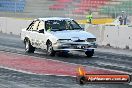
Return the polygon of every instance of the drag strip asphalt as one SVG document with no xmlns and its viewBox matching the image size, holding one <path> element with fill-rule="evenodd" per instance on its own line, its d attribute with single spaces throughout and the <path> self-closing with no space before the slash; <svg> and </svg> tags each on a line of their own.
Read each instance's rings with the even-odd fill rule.
<svg viewBox="0 0 132 88">
<path fill-rule="evenodd" d="M 44 75 L 50 75 L 65 76 L 69 76 L 76 77 L 77 71 L 77 70 L 79 67 L 79 65 L 75 64 L 66 63 L 61 61 L 54 60 L 50 60 L 45 58 L 42 59 L 40 58 L 27 56 L 14 54 L 10 53 L 0 52 L 0 65 L 2 69 L 2 67 L 4 68 L 13 69 L 17 71 L 30 73 Z M 88 74 L 122 74 L 119 72 L 106 70 L 94 68 L 87 66 L 84 68 L 87 70 Z"/>
<path fill-rule="evenodd" d="M 36 52 L 33 54 L 29 54 L 25 53 L 24 49 L 24 45 L 22 41 L 21 42 L 20 37 L 15 35 L 1 34 L 0 37 L 0 50 L 7 52 L 11 52 L 20 54 L 25 55 L 38 57 L 54 60 L 66 62 L 71 63 L 77 64 L 81 65 L 90 66 L 101 68 L 107 69 L 120 71 L 128 73 L 130 73 L 131 75 L 132 71 L 132 57 L 128 55 L 119 54 L 115 54 L 104 52 L 99 52 L 99 50 L 95 52 L 95 54 L 92 58 L 88 58 L 83 54 L 85 53 L 76 52 L 72 54 L 71 55 L 70 53 L 68 57 L 57 57 L 59 56 L 54 57 L 50 57 L 45 55 L 45 52 Z"/>
<path fill-rule="evenodd" d="M 3 58 L 0 58 L 0 66 L 1 64 L 0 71 L 0 88 L 112 88 L 132 88 L 132 85 L 126 84 L 90 84 L 82 86 L 81 86 L 76 83 L 75 76 L 76 72 L 75 70 L 81 65 L 85 66 L 87 70 L 91 73 L 110 73 L 108 72 L 117 73 L 127 73 L 131 74 L 132 72 L 132 57 L 129 55 L 118 54 L 102 52 L 96 51 L 94 56 L 92 58 L 88 58 L 83 54 L 85 53 L 80 53 L 74 52 L 72 55 L 71 52 L 68 56 L 64 57 L 63 56 L 59 57 L 60 56 L 51 57 L 47 56 L 44 51 L 37 51 L 36 50 L 34 54 L 28 54 L 24 52 L 24 45 L 20 39 L 20 38 L 21 37 L 12 35 L 0 34 L 0 56 L 4 55 L 3 56 Z M 53 64 L 57 66 L 55 70 L 55 67 L 51 65 Z M 50 64 L 46 65 L 45 62 L 47 63 L 48 62 Z M 49 69 L 45 69 L 48 68 L 43 66 L 48 66 Z M 33 67 L 29 65 L 34 65 L 34 67 Z M 28 70 L 30 69 L 34 70 L 32 71 Z M 50 72 L 46 71 L 50 69 Z M 23 62 L 24 63 L 26 64 L 24 66 Z M 43 74 L 47 74 L 47 75 L 43 75 Z M 35 72 L 38 71 L 39 73 Z M 58 71 L 56 71 L 57 68 Z M 59 75 L 61 76 L 56 76 Z"/>
</svg>

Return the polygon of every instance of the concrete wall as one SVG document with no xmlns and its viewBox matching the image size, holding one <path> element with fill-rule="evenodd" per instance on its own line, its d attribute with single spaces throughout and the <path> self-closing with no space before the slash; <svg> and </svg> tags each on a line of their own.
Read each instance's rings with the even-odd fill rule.
<svg viewBox="0 0 132 88">
<path fill-rule="evenodd" d="M 10 34 L 20 35 L 21 30 L 22 28 L 26 28 L 31 22 L 32 21 L 22 19 L 10 18 L 4 17 L 0 17 L 0 32 Z"/>
<path fill-rule="evenodd" d="M 127 49 L 125 48 L 129 49 L 132 49 L 132 27 L 124 26 L 113 26 L 97 25 L 86 25 L 85 27 L 87 31 L 93 33 L 97 38 L 97 42 L 99 45 L 110 46 L 115 47 L 113 48 L 118 48 Z"/>
</svg>

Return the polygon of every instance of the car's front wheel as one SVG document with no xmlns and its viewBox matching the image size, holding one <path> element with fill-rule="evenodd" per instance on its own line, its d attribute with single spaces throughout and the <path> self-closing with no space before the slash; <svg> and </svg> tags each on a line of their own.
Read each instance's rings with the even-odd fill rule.
<svg viewBox="0 0 132 88">
<path fill-rule="evenodd" d="M 50 56 L 55 56 L 55 52 L 52 46 L 52 43 L 50 42 L 48 42 L 47 47 L 47 55 Z"/>
<path fill-rule="evenodd" d="M 28 53 L 34 53 L 35 49 L 36 48 L 32 46 L 29 39 L 26 39 L 25 42 L 25 51 Z"/>
<path fill-rule="evenodd" d="M 94 54 L 94 49 L 90 50 L 85 52 L 85 53 L 87 56 L 88 57 L 92 57 Z"/>
</svg>

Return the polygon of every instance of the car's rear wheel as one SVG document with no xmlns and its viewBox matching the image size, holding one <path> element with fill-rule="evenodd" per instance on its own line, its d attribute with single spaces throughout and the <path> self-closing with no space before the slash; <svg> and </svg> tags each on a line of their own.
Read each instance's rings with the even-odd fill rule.
<svg viewBox="0 0 132 88">
<path fill-rule="evenodd" d="M 94 54 L 94 49 L 90 50 L 89 50 L 84 53 L 88 56 L 86 57 L 92 57 Z"/>
<path fill-rule="evenodd" d="M 29 39 L 26 39 L 25 42 L 25 51 L 28 53 L 34 53 L 35 49 L 36 48 L 32 46 Z"/>
<path fill-rule="evenodd" d="M 53 43 L 49 42 L 47 44 L 47 55 L 50 56 L 55 56 L 55 52 L 52 46 L 52 44 Z"/>
</svg>

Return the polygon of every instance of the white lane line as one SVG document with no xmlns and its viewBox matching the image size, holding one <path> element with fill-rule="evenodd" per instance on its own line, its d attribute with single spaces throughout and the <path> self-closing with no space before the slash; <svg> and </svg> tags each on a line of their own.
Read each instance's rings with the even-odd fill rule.
<svg viewBox="0 0 132 88">
<path fill-rule="evenodd" d="M 38 59 L 39 58 L 43 60 L 47 60 L 51 61 L 58 62 L 66 64 L 74 65 L 79 67 L 80 66 L 88 67 L 89 69 L 89 67 L 92 68 L 103 70 L 106 70 L 119 72 L 128 74 L 132 74 L 132 73 L 128 72 L 127 72 L 116 70 L 109 69 L 97 67 L 86 65 L 79 64 L 66 62 L 58 60 L 48 59 L 40 57 L 33 56 L 29 56 L 29 57 L 37 58 Z M 29 55 L 16 54 L 17 55 L 21 55 L 19 56 L 23 55 L 21 56 L 27 56 Z M 10 52 L 9 51 L 9 53 L 10 53 Z"/>
<path fill-rule="evenodd" d="M 3 66 L 0 66 L 0 68 L 2 68 L 14 71 L 26 74 L 35 75 L 44 75 L 51 76 L 55 76 L 68 77 L 77 77 L 75 76 L 64 75 L 60 75 L 48 74 L 40 74 L 26 71 L 20 70 L 15 69 Z M 80 65 L 78 64 L 70 63 L 56 60 L 51 60 L 53 61 L 66 63 L 76 65 Z M 109 69 L 112 70 L 110 71 L 116 71 L 121 72 L 123 71 L 114 70 Z M 130 82 L 129 85 L 132 85 L 132 82 Z M 94 67 L 94 68 L 98 68 L 99 67 Z M 24 55 L 22 56 L 26 56 L 28 55 Z M 33 57 L 35 56 L 31 56 L 29 57 Z M 88 65 L 84 65 L 82 66 L 86 66 Z M 94 66 L 90 66 L 88 67 L 92 67 Z M 108 70 L 108 69 L 104 69 L 104 70 Z M 129 73 L 125 72 L 126 73 L 128 74 Z M 20 53 L 19 55 L 21 55 Z M 37 58 L 36 56 L 35 58 Z M 49 82 L 48 80 L 47 82 Z M 59 85 L 61 85 L 60 83 Z M 1 52 L 1 51 L 0 50 L 0 52 Z M 9 51 L 9 53 L 10 53 L 10 52 Z M 43 58 L 42 57 L 42 59 L 43 59 Z M 47 59 L 46 58 L 46 60 L 47 60 Z M 101 69 L 102 69 L 103 68 L 101 68 Z M 62 85 L 63 85 L 63 84 L 62 83 Z M 100 68 L 99 68 L 99 69 L 100 69 Z M 123 72 L 123 73 L 124 73 L 124 72 Z"/>
<path fill-rule="evenodd" d="M 44 75 L 49 76 L 53 76 L 66 77 L 74 77 L 75 79 L 76 76 L 63 75 L 59 75 L 51 74 L 39 74 L 31 72 L 20 70 L 15 69 L 7 67 L 1 66 L 0 67 L 1 68 L 6 69 L 18 72 L 31 75 L 38 75 L 43 76 Z M 66 84 L 54 83 L 52 84 L 56 84 L 62 86 L 66 86 Z M 46 80 L 45 82 L 51 83 L 51 82 Z"/>
<path fill-rule="evenodd" d="M 48 59 L 40 57 L 34 56 L 25 55 L 17 53 L 7 52 L 6 53 L 8 53 L 21 56 L 26 56 L 38 59 L 38 58 L 43 60 L 47 60 L 56 62 L 60 62 L 61 63 L 74 65 L 78 66 L 82 66 L 89 67 L 97 69 L 104 70 L 114 71 L 127 74 L 131 74 L 132 76 L 132 73 L 123 71 L 116 70 L 103 68 L 97 67 L 86 65 L 79 64 L 66 62 L 58 60 Z M 5 51 L 0 51 L 0 52 L 4 52 L 5 53 Z M 19 49 L 22 51 L 24 50 Z"/>
<path fill-rule="evenodd" d="M 62 75 L 46 74 L 39 74 L 31 72 L 20 70 L 15 69 L 7 67 L 1 66 L 0 67 L 1 68 L 2 68 L 14 71 L 26 74 L 37 75 L 42 75 L 55 76 L 69 77 L 76 77 L 76 76 Z M 99 69 L 97 68 L 111 71 L 115 71 L 128 74 L 132 74 L 132 73 L 130 73 L 122 71 L 109 69 L 102 68 L 91 66 L 78 64 L 66 62 L 60 61 L 58 60 L 48 59 L 49 60 L 59 62 L 69 64 L 76 65 L 87 66 L 85 67 L 89 66 L 88 67 L 96 68 Z M 28 56 L 28 55 L 19 54 L 10 52 L 0 51 L 1 52 L 7 53 L 14 54 L 22 56 Z M 45 59 L 47 60 L 46 58 L 43 58 L 35 56 L 29 56 L 30 57 L 36 58 Z M 21 51 L 25 50 L 24 49 L 12 48 L 20 51 Z M 129 85 L 132 85 L 132 82 L 130 82 Z M 7 49 L 12 47 L 6 47 Z M 47 82 L 49 82 L 48 80 Z M 96 57 L 96 56 L 95 55 L 95 57 Z M 63 84 L 62 83 L 62 85 L 63 85 Z"/>
<path fill-rule="evenodd" d="M 26 74 L 35 75 L 43 75 L 52 76 L 56 76 L 69 77 L 75 77 L 77 76 L 65 75 L 61 75 L 49 74 L 42 74 L 30 72 L 28 71 L 20 70 L 8 67 L 2 66 L 0 66 L 0 68 L 6 69 L 18 72 Z"/>
</svg>

